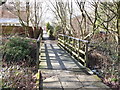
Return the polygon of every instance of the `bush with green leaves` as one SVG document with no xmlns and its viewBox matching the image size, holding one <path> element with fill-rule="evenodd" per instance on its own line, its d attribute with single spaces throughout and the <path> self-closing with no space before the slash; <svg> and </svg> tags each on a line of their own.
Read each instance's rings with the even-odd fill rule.
<svg viewBox="0 0 120 90">
<path fill-rule="evenodd" d="M 51 30 L 53 29 L 53 25 L 52 27 L 49 22 L 46 24 L 46 28 L 48 30 L 46 31 Z"/>
<path fill-rule="evenodd" d="M 50 25 L 49 21 L 46 25 L 46 28 L 48 33 L 50 37 L 53 37 L 54 29 L 52 25 Z"/>
<path fill-rule="evenodd" d="M 26 60 L 30 60 L 31 59 L 30 54 L 32 49 L 32 45 L 29 43 L 31 43 L 31 39 L 27 39 L 22 37 L 20 37 L 16 36 L 18 37 L 13 37 L 9 39 L 9 41 L 5 44 L 4 49 L 3 53 L 4 52 L 3 60 L 7 61 L 8 62 L 15 62 L 23 60 L 23 61 Z"/>
</svg>

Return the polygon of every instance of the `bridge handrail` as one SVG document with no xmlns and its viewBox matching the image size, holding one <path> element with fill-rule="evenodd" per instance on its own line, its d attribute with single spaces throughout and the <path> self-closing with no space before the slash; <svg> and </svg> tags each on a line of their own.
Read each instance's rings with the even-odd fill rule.
<svg viewBox="0 0 120 90">
<path fill-rule="evenodd" d="M 89 43 L 89 41 L 80 39 L 78 38 L 73 37 L 61 34 L 59 34 L 59 36 L 63 36 L 68 37 L 74 39 L 87 43 Z"/>
<path fill-rule="evenodd" d="M 61 34 L 59 34 L 58 40 L 58 44 L 64 48 L 66 50 L 74 57 L 78 60 L 80 60 L 80 62 L 82 62 L 84 66 L 88 66 L 88 45 L 89 41 L 85 40 L 82 40 L 78 38 L 76 38 L 69 36 Z"/>
<path fill-rule="evenodd" d="M 38 38 L 36 39 L 37 43 L 37 47 L 36 51 L 37 49 L 36 56 L 37 60 L 36 63 L 38 69 L 39 67 L 39 58 L 40 50 L 41 46 L 40 48 L 41 44 L 42 34 L 39 34 Z"/>
</svg>

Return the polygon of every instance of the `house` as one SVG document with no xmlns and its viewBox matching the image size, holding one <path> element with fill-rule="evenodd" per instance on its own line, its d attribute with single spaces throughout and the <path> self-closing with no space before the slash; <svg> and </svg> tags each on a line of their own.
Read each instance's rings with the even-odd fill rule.
<svg viewBox="0 0 120 90">
<path fill-rule="evenodd" d="M 27 25 L 26 21 L 27 23 L 27 18 L 26 9 L 25 8 L 20 10 L 19 15 L 21 17 L 18 17 L 18 13 L 16 9 L 11 6 L 10 6 L 6 4 L 7 5 L 4 5 L 0 6 L 0 25 L 2 25 L 2 35 L 7 36 L 7 35 L 11 35 L 16 33 L 20 34 L 24 34 L 26 29 L 23 27 L 21 27 L 20 19 L 22 19 L 22 22 Z M 33 27 L 29 26 L 31 27 L 27 28 L 28 30 L 29 35 L 30 33 L 30 37 L 32 37 L 35 35 L 32 33 L 36 33 L 38 34 L 43 30 L 41 29 L 37 30 Z"/>
<path fill-rule="evenodd" d="M 10 7 L 10 6 L 2 5 L 2 6 L 0 6 L 0 20 L 2 24 L 2 21 L 5 23 L 5 21 L 7 21 L 8 20 L 8 22 L 10 22 L 10 20 L 13 21 L 14 24 L 16 22 L 18 23 L 19 20 L 16 10 L 14 8 Z M 20 11 L 20 17 L 25 22 L 27 21 L 27 19 L 26 20 L 27 16 L 26 16 L 26 11 Z M 4 22 L 3 20 L 5 20 Z M 14 21 L 16 21 L 14 22 Z M 9 19 L 10 19 L 10 20 Z"/>
</svg>

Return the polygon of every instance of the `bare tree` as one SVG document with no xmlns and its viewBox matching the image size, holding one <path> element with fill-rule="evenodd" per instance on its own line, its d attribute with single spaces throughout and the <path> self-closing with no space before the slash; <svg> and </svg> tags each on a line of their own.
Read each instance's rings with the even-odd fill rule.
<svg viewBox="0 0 120 90">
<path fill-rule="evenodd" d="M 43 9 L 42 4 L 42 2 L 39 2 L 35 0 L 35 1 L 31 3 L 30 10 L 30 18 L 29 19 L 31 23 L 33 28 L 34 35 L 35 39 L 37 37 L 38 29 L 40 28 L 40 24 L 42 19 L 43 14 L 45 13 L 45 9 Z"/>
<path fill-rule="evenodd" d="M 67 13 L 67 9 L 68 3 L 63 1 L 63 0 L 58 1 L 56 0 L 54 1 L 56 2 L 52 2 L 49 0 L 50 4 L 52 5 L 54 9 L 52 9 L 53 13 L 55 14 L 58 21 L 58 23 L 59 21 L 62 28 L 62 33 L 65 34 L 66 34 L 66 31 L 68 31 L 67 22 L 68 17 L 66 16 L 68 16 Z"/>
<path fill-rule="evenodd" d="M 21 6 L 21 2 L 19 1 L 14 2 L 10 3 L 13 4 L 11 6 L 5 5 L 5 8 L 13 14 L 19 18 L 19 21 L 22 26 L 23 27 L 25 31 L 25 35 L 28 36 L 29 36 L 28 32 L 27 28 L 28 29 L 27 27 L 29 20 L 28 21 L 29 16 L 28 13 L 29 15 L 28 10 L 29 12 L 28 8 L 29 9 L 26 3 L 26 12 L 27 14 L 23 17 L 27 17 L 27 21 L 28 19 L 27 23 L 27 25 L 25 22 L 23 18 L 22 19 L 22 15 L 21 11 L 23 10 L 23 6 Z"/>
<path fill-rule="evenodd" d="M 90 41 L 93 36 L 95 32 L 103 23 L 103 22 L 99 24 L 97 24 L 97 23 L 99 16 L 98 18 L 99 9 L 98 11 L 100 1 L 98 0 L 97 2 L 95 1 L 91 2 L 87 1 L 81 2 L 83 1 L 76 0 L 76 3 L 80 11 L 81 15 L 81 19 L 80 19 L 76 16 L 77 21 L 79 22 L 79 26 L 81 30 L 82 39 L 86 39 Z M 90 7 L 94 9 L 89 13 L 86 9 L 86 3 L 89 3 L 89 6 L 92 6 Z M 88 28 L 92 27 L 90 31 L 88 31 L 87 26 Z"/>
<path fill-rule="evenodd" d="M 81 16 L 81 20 L 79 22 L 80 27 L 83 27 L 79 29 L 81 30 L 81 35 L 83 37 L 81 37 L 83 40 L 86 29 L 86 16 L 84 12 L 85 6 L 85 2 L 86 4 L 85 0 L 84 2 L 77 0 L 76 1 L 76 3 L 79 9 L 82 14 Z M 77 20 L 78 20 L 78 19 L 77 18 Z"/>
<path fill-rule="evenodd" d="M 117 4 L 117 28 L 118 40 L 118 63 L 120 63 L 120 1 L 118 1 Z"/>
<path fill-rule="evenodd" d="M 42 3 L 43 2 L 39 2 L 35 0 L 34 2 L 28 2 L 30 1 L 23 2 L 25 3 L 18 1 L 14 1 L 16 2 L 10 3 L 12 4 L 11 6 L 5 5 L 6 9 L 8 10 L 19 18 L 19 21 L 23 28 L 24 28 L 26 36 L 30 37 L 28 36 L 30 36 L 29 33 L 29 26 L 33 25 L 32 26 L 33 30 L 34 38 L 38 38 L 37 37 L 38 30 L 40 26 L 40 22 L 42 18 L 44 10 L 43 12 Z"/>
<path fill-rule="evenodd" d="M 74 14 L 73 9 L 73 0 L 69 1 L 68 2 L 68 10 L 69 14 L 68 12 L 69 16 L 68 19 L 69 17 L 69 25 L 70 23 L 69 27 L 70 25 L 69 35 L 71 35 L 75 37 L 76 37 L 75 30 L 75 29 L 72 23 L 73 23 L 72 17 L 73 19 L 73 12 Z M 71 31 L 71 29 L 72 29 L 72 30 Z"/>
</svg>

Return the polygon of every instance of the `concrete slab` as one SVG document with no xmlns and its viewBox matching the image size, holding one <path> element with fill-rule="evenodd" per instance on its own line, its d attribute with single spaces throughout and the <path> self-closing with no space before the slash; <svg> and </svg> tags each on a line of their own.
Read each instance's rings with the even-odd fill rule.
<svg viewBox="0 0 120 90">
<path fill-rule="evenodd" d="M 62 88 L 58 78 L 57 76 L 53 76 L 49 78 L 46 78 L 44 81 L 43 79 L 44 84 L 43 82 L 43 88 Z"/>
<path fill-rule="evenodd" d="M 64 76 L 58 76 L 59 80 L 62 82 L 79 82 L 79 80 L 73 75 L 66 75 Z"/>
<path fill-rule="evenodd" d="M 62 86 L 64 89 L 68 89 L 72 88 L 73 89 L 77 89 L 78 87 L 78 89 L 83 87 L 81 83 L 79 82 L 61 82 Z"/>
<path fill-rule="evenodd" d="M 89 81 L 87 82 L 92 81 L 101 81 L 100 77 L 99 79 L 98 76 L 94 75 L 76 75 L 76 78 L 77 76 L 79 80 L 82 81 Z"/>
</svg>

